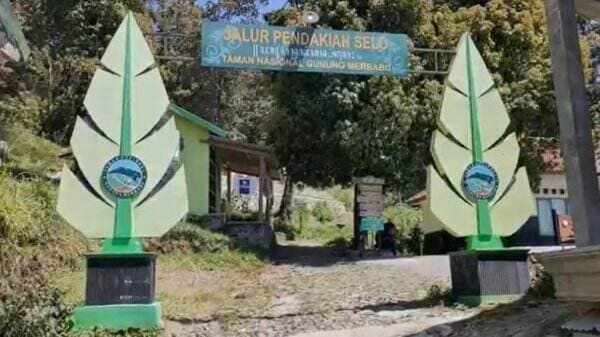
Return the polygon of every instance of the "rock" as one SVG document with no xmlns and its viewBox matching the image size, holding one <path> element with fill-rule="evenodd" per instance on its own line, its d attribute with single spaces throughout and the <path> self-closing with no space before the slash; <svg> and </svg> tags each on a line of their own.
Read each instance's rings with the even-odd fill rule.
<svg viewBox="0 0 600 337">
<path fill-rule="evenodd" d="M 247 297 L 247 295 L 243 292 L 236 292 L 232 294 L 232 298 L 235 299 L 243 299 Z"/>
<path fill-rule="evenodd" d="M 444 324 L 429 329 L 428 328 L 427 333 L 435 337 L 446 337 L 450 336 L 454 332 L 453 328 L 448 325 Z"/>
<path fill-rule="evenodd" d="M 418 312 L 421 310 L 417 309 L 410 309 L 408 310 L 399 310 L 385 311 L 381 311 L 377 312 L 377 315 L 388 318 L 396 319 L 408 317 L 413 316 Z"/>
</svg>

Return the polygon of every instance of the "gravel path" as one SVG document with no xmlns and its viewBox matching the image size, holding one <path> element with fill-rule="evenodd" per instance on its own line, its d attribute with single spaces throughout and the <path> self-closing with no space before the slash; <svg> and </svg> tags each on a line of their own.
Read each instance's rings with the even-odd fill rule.
<svg viewBox="0 0 600 337">
<path fill-rule="evenodd" d="M 543 320 L 553 323 L 566 315 L 566 309 L 554 302 L 533 303 L 524 309 L 519 306 L 496 308 L 467 308 L 459 306 L 446 307 L 428 299 L 429 290 L 434 285 L 441 289 L 449 288 L 449 269 L 447 257 L 442 256 L 361 261 L 341 261 L 330 252 L 315 246 L 313 250 L 298 247 L 287 247 L 296 254 L 290 255 L 280 252 L 278 259 L 259 273 L 241 280 L 234 275 L 228 277 L 221 274 L 211 282 L 211 271 L 203 271 L 202 284 L 209 289 L 226 289 L 230 295 L 221 306 L 217 306 L 199 316 L 173 317 L 165 324 L 169 337 L 344 337 L 363 336 L 474 337 L 536 337 L 530 334 L 518 335 L 523 331 L 528 331 L 530 325 Z M 172 276 L 185 285 L 185 277 L 194 277 L 193 273 Z"/>
</svg>

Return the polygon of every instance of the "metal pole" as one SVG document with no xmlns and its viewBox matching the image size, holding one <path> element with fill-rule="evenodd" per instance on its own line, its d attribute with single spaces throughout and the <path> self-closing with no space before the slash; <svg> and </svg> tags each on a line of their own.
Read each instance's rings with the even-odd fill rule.
<svg viewBox="0 0 600 337">
<path fill-rule="evenodd" d="M 596 173 L 594 149 L 591 133 L 590 119 L 581 59 L 574 1 L 566 0 L 545 0 L 547 18 L 551 52 L 552 68 L 560 129 L 562 150 L 565 166 L 570 206 L 575 227 L 575 238 L 577 246 L 587 246 L 600 244 L 600 195 Z"/>
</svg>

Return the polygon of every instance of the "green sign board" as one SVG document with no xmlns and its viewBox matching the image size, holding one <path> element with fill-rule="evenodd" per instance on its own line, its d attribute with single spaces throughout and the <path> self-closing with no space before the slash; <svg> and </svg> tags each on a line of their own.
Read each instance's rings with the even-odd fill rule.
<svg viewBox="0 0 600 337">
<path fill-rule="evenodd" d="M 360 226 L 360 230 L 363 231 L 369 231 L 374 232 L 383 231 L 384 229 L 384 223 L 382 219 L 378 217 L 366 217 L 361 219 Z"/>
<path fill-rule="evenodd" d="M 322 29 L 246 25 L 214 22 L 204 22 L 202 29 L 202 42 L 201 65 L 206 66 L 300 72 L 312 72 L 375 75 L 390 75 L 403 76 L 408 74 L 408 40 L 407 35 L 345 31 Z"/>
</svg>

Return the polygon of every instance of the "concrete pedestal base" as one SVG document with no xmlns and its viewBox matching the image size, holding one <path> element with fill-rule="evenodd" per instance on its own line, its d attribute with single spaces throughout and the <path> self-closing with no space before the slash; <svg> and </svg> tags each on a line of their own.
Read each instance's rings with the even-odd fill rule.
<svg viewBox="0 0 600 337">
<path fill-rule="evenodd" d="M 131 328 L 152 329 L 161 327 L 161 315 L 160 304 L 155 301 L 155 254 L 145 253 L 115 255 L 111 254 L 87 255 L 87 266 L 85 306 L 77 308 L 74 313 L 74 320 L 76 329 L 91 329 L 96 327 L 102 329 L 117 330 Z"/>
<path fill-rule="evenodd" d="M 507 303 L 520 299 L 528 292 L 530 285 L 530 277 L 528 265 L 528 250 L 485 250 L 483 251 L 467 251 L 450 254 L 450 262 L 453 292 L 454 297 L 460 302 L 469 305 L 476 305 L 488 303 Z"/>
<path fill-rule="evenodd" d="M 76 330 L 84 330 L 98 328 L 109 330 L 125 330 L 130 328 L 145 329 L 156 329 L 162 327 L 161 316 L 161 307 L 159 302 L 148 304 L 103 305 L 77 307 L 74 311 L 73 317 Z"/>
</svg>

